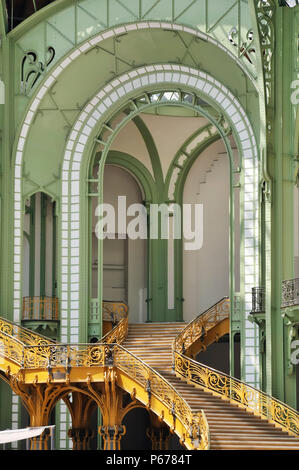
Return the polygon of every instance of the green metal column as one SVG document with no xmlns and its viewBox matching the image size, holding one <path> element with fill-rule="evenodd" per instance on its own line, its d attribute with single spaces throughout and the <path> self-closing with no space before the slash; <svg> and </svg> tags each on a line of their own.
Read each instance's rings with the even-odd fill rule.
<svg viewBox="0 0 299 470">
<path fill-rule="evenodd" d="M 53 223 L 52 230 L 52 282 L 52 295 L 53 297 L 57 296 L 56 287 L 57 289 L 57 271 L 56 264 L 57 238 L 57 222 L 56 209 L 56 205 L 54 202 L 52 205 L 52 225 Z"/>
<path fill-rule="evenodd" d="M 30 249 L 29 256 L 29 296 L 33 297 L 35 294 L 35 237 L 35 223 L 36 197 L 35 193 L 30 199 L 30 206 L 29 211 L 30 221 L 29 244 L 29 251 Z"/>
<path fill-rule="evenodd" d="M 40 211 L 41 215 L 40 230 L 40 296 L 45 296 L 45 287 L 46 265 L 46 220 L 47 200 L 47 196 L 43 193 L 41 193 L 41 206 Z"/>
<path fill-rule="evenodd" d="M 1 241 L 0 256 L 1 254 L 0 301 L 1 315 L 6 316 L 11 319 L 13 318 L 13 216 L 14 210 L 13 199 L 13 167 L 11 160 L 14 132 L 15 127 L 14 122 L 13 89 L 13 82 L 14 70 L 13 61 L 9 59 L 13 56 L 13 46 L 10 40 L 6 36 L 6 31 L 4 17 L 3 2 L 1 3 L 0 22 L 1 45 L 0 52 L 0 76 L 5 86 L 4 98 L 5 100 L 5 112 L 1 121 L 1 135 L 0 146 L 1 168 L 0 178 L 1 183 L 0 187 L 2 204 L 1 209 Z M 0 380 L 0 394 L 2 406 L 0 408 L 0 420 L 2 429 L 11 428 L 12 416 L 12 393 L 9 387 Z"/>
<path fill-rule="evenodd" d="M 272 225 L 272 295 L 271 338 L 267 338 L 267 342 L 271 340 L 272 344 L 271 358 L 272 362 L 272 391 L 273 395 L 293 406 L 296 406 L 296 376 L 287 374 L 287 331 L 282 318 L 281 305 L 281 284 L 283 279 L 293 278 L 293 264 L 294 260 L 293 245 L 293 193 L 294 183 L 292 177 L 293 126 L 291 96 L 291 86 L 294 56 L 292 45 L 294 41 L 293 12 L 288 8 L 277 8 L 274 19 L 275 33 L 274 65 L 275 79 L 275 106 L 274 110 L 268 109 L 268 113 L 273 112 L 272 127 L 271 131 L 274 145 L 268 155 L 269 172 L 273 180 Z"/>
</svg>

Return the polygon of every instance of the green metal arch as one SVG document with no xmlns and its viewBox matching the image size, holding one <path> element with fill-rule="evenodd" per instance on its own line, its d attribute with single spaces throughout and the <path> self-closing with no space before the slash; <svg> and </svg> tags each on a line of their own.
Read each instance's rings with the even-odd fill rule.
<svg viewBox="0 0 299 470">
<path fill-rule="evenodd" d="M 103 184 L 104 168 L 114 139 L 125 125 L 137 116 L 143 111 L 153 107 L 157 107 L 157 103 L 145 103 L 140 108 L 135 104 L 134 99 L 127 97 L 127 103 L 131 103 L 133 107 L 133 112 L 126 114 L 124 118 L 109 135 L 102 151 L 98 174 L 98 204 L 102 203 L 103 199 Z M 182 106 L 194 110 L 200 115 L 206 117 L 218 130 L 219 134 L 218 138 L 222 138 L 228 154 L 230 163 L 230 191 L 232 194 L 232 186 L 234 165 L 232 152 L 228 136 L 230 132 L 230 127 L 221 127 L 222 121 L 222 116 L 217 119 L 208 112 L 200 107 L 195 105 L 195 96 L 193 91 L 194 98 L 191 103 L 168 103 L 168 105 Z M 150 262 L 152 266 L 152 248 L 158 250 L 159 256 L 163 267 L 163 272 L 153 273 L 153 275 L 156 280 L 155 284 L 159 284 L 164 285 L 167 291 L 167 276 L 166 271 L 167 259 L 164 260 L 165 252 L 163 243 L 166 241 L 162 240 L 158 247 L 154 247 L 151 243 L 151 249 Z M 175 279 L 175 301 L 176 321 L 182 321 L 182 274 Z M 85 192 L 83 182 L 90 171 L 90 166 L 96 145 L 95 141 L 86 151 L 82 166 L 82 176 L 81 180 L 83 193 Z M 231 209 L 230 214 L 230 232 L 232 235 L 230 238 L 230 266 L 234 266 L 234 244 L 232 228 L 233 226 L 233 215 L 234 211 Z M 181 243 L 175 243 L 175 270 L 181 272 L 182 260 Z M 101 129 L 109 127 L 109 122 L 114 120 L 120 109 L 113 111 L 113 108 L 106 119 L 106 122 L 98 127 L 97 135 L 101 135 Z M 98 252 L 99 266 L 101 266 L 101 261 L 103 254 L 103 245 L 102 240 L 98 240 Z M 98 299 L 101 305 L 102 293 L 101 273 L 97 276 L 99 281 L 98 288 Z M 231 290 L 230 295 L 233 299 L 234 291 L 234 277 L 232 268 L 230 282 Z M 173 88 L 164 84 L 159 87 L 155 86 L 155 91 L 164 91 L 169 89 L 173 90 Z M 168 311 L 167 306 L 163 304 L 160 299 L 160 309 Z M 234 202 L 232 197 L 230 197 L 230 204 L 233 209 Z M 88 224 L 84 224 L 85 228 L 85 238 L 87 237 L 86 228 Z M 152 322 L 151 313 L 148 318 Z M 126 108 L 122 105 L 121 112 Z M 165 102 L 161 102 L 161 105 L 165 106 Z M 89 268 L 86 265 L 87 273 Z M 164 186 L 164 196 L 165 194 L 165 184 Z M 156 202 L 165 202 L 165 200 Z M 155 306 L 151 307 L 155 310 Z"/>
<path fill-rule="evenodd" d="M 209 122 L 193 133 L 181 146 L 177 152 L 169 168 L 166 179 L 165 184 L 165 198 L 167 198 L 169 191 L 171 180 L 172 175 L 174 170 L 178 165 L 178 161 L 182 154 L 186 154 L 187 158 L 183 165 L 179 167 L 181 170 L 178 175 L 178 178 L 175 184 L 174 198 L 176 201 L 180 201 L 180 195 L 184 185 L 187 173 L 184 178 L 184 174 L 189 172 L 194 162 L 199 155 L 210 145 L 214 142 L 214 137 L 216 141 L 221 138 L 219 134 L 215 135 L 210 134 L 204 141 L 199 143 L 192 151 L 187 157 L 186 148 L 202 133 L 209 130 L 212 126 Z"/>
<path fill-rule="evenodd" d="M 179 200 L 182 204 L 182 195 L 186 180 L 189 173 L 193 165 L 199 156 L 208 148 L 214 143 L 221 139 L 220 134 L 207 138 L 204 142 L 202 142 L 200 146 L 193 151 L 190 157 L 186 163 L 178 177 L 178 180 L 176 184 L 175 196 L 177 200 Z"/>
<path fill-rule="evenodd" d="M 148 151 L 151 160 L 154 177 L 157 184 L 160 190 L 162 190 L 163 184 L 163 174 L 162 170 L 160 157 L 155 143 L 153 138 L 148 128 L 140 116 L 135 116 L 133 120 L 143 139 Z"/>
<path fill-rule="evenodd" d="M 51 203 L 56 202 L 56 205 L 59 201 L 59 197 L 56 195 L 55 195 L 49 191 L 42 188 L 37 188 L 37 189 L 27 193 L 23 195 L 23 201 L 25 201 L 32 196 L 39 193 L 43 193 L 47 195 L 51 198 Z"/>
<path fill-rule="evenodd" d="M 126 153 L 114 150 L 110 150 L 107 157 L 106 164 L 113 164 L 124 168 L 128 170 L 133 174 L 141 185 L 144 192 L 145 198 L 145 202 L 153 202 L 157 200 L 157 191 L 155 182 L 152 176 L 146 167 L 138 160 L 134 157 Z"/>
</svg>

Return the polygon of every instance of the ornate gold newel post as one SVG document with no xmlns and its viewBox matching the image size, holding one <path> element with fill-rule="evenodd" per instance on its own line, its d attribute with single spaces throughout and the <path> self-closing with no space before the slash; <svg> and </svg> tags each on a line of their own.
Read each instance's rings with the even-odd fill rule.
<svg viewBox="0 0 299 470">
<path fill-rule="evenodd" d="M 150 416 L 151 424 L 150 428 L 147 429 L 147 436 L 151 439 L 152 445 L 152 450 L 169 450 L 169 440 L 171 436 L 171 432 L 169 427 L 162 422 L 154 413 L 150 412 Z"/>
<path fill-rule="evenodd" d="M 89 424 L 91 420 L 92 415 L 97 407 L 97 404 L 94 398 L 82 393 L 72 391 L 72 402 L 69 397 L 70 396 L 64 397 L 64 400 L 67 405 L 71 415 L 72 419 L 72 428 L 70 428 L 68 432 L 68 436 L 72 439 L 73 443 L 73 450 L 90 450 L 90 440 L 95 436 L 91 428 L 90 430 Z"/>
</svg>

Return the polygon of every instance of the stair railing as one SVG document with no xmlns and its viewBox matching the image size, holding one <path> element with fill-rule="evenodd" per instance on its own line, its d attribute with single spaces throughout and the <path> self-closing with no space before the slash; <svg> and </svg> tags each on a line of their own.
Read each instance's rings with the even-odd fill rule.
<svg viewBox="0 0 299 470">
<path fill-rule="evenodd" d="M 122 310 L 122 312 L 119 323 L 117 323 L 115 327 L 104 336 L 99 342 L 102 343 L 113 343 L 122 344 L 125 340 L 128 334 L 129 323 L 128 314 L 129 316 L 128 309 L 126 311 Z"/>
<path fill-rule="evenodd" d="M 207 332 L 221 321 L 225 319 L 229 318 L 230 306 L 230 301 L 228 297 L 224 297 L 219 301 L 198 316 L 187 325 L 176 337 L 173 344 L 173 350 L 180 352 L 184 354 L 196 341 L 204 336 Z"/>
<path fill-rule="evenodd" d="M 0 317 L 0 335 L 2 332 L 10 336 L 18 339 L 21 343 L 34 345 L 56 344 L 56 341 L 52 340 L 29 329 L 23 327 L 17 324 L 6 319 Z"/>
<path fill-rule="evenodd" d="M 22 368 L 24 361 L 24 345 L 17 337 L 11 336 L 3 330 L 0 330 L 0 362 L 2 357 L 4 359 L 6 358 L 18 365 Z"/>
<path fill-rule="evenodd" d="M 209 427 L 203 409 L 198 413 L 193 413 L 189 405 L 185 400 L 166 379 L 155 370 L 129 351 L 117 343 L 113 349 L 114 365 L 130 377 L 140 384 L 147 394 L 147 406 L 150 407 L 151 395 L 155 395 L 167 408 L 173 418 L 174 424 L 177 418 L 186 430 L 187 436 L 191 441 L 195 449 L 204 450 L 209 449 L 210 445 Z"/>
<path fill-rule="evenodd" d="M 187 402 L 164 377 L 119 344 L 112 343 L 72 344 L 24 344 L 19 339 L 0 330 L 0 356 L 10 360 L 19 365 L 21 370 L 46 369 L 50 375 L 53 368 L 63 368 L 66 374 L 70 372 L 72 367 L 116 367 L 142 386 L 147 401 L 146 405 L 150 408 L 152 395 L 156 396 L 166 407 L 173 420 L 173 430 L 176 430 L 176 420 L 180 421 L 186 432 L 180 434 L 181 439 L 190 442 L 194 449 L 209 450 L 209 428 L 204 412 L 193 413 Z M 121 331 L 127 331 L 124 325 Z M 124 324 L 127 317 L 122 320 Z M 123 333 L 118 338 L 123 337 Z"/>
<path fill-rule="evenodd" d="M 123 302 L 103 301 L 102 304 L 102 311 L 103 321 L 111 321 L 113 325 L 115 325 L 128 315 L 128 306 L 127 304 Z"/>
<path fill-rule="evenodd" d="M 176 337 L 173 343 L 173 368 L 176 374 L 196 386 L 210 391 L 214 394 L 228 400 L 232 403 L 252 412 L 257 415 L 279 426 L 290 434 L 298 437 L 299 433 L 299 413 L 294 409 L 265 393 L 237 379 L 198 362 L 186 356 L 185 353 L 192 344 L 211 328 L 221 321 L 229 316 L 229 298 L 224 298 L 187 325 L 185 329 Z"/>
<path fill-rule="evenodd" d="M 290 434 L 298 437 L 299 433 L 299 413 L 295 410 L 287 405 L 259 390 L 237 379 L 199 363 L 174 350 L 175 364 L 175 373 L 197 386 L 206 389 L 223 398 L 227 399 L 232 403 L 236 404 L 273 423 L 277 424 Z"/>
</svg>

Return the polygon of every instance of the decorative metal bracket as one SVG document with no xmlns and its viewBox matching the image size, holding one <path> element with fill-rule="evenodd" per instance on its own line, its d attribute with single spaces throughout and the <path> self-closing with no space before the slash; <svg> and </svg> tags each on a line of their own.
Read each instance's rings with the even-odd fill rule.
<svg viewBox="0 0 299 470">
<path fill-rule="evenodd" d="M 287 339 L 287 359 L 286 357 L 288 375 L 290 376 L 295 373 L 295 365 L 292 360 L 293 349 L 292 345 L 295 340 L 299 338 L 299 306 L 295 307 L 291 307 L 283 309 L 282 317 L 287 328 L 288 328 Z"/>
<path fill-rule="evenodd" d="M 147 379 L 146 386 L 146 390 L 148 397 L 148 403 L 146 407 L 148 409 L 150 409 L 151 403 L 151 394 L 152 396 L 151 387 L 151 383 L 150 379 Z"/>
<path fill-rule="evenodd" d="M 114 365 L 114 361 L 113 346 L 112 348 L 109 344 L 108 352 L 107 350 L 105 361 L 105 365 L 109 367 L 113 367 Z"/>
<path fill-rule="evenodd" d="M 29 51 L 25 53 L 22 59 L 21 64 L 21 77 L 20 90 L 22 94 L 28 95 L 48 67 L 53 61 L 55 56 L 55 49 L 50 45 L 47 50 L 47 57 L 44 63 L 38 60 L 38 55 L 33 51 Z"/>
</svg>

